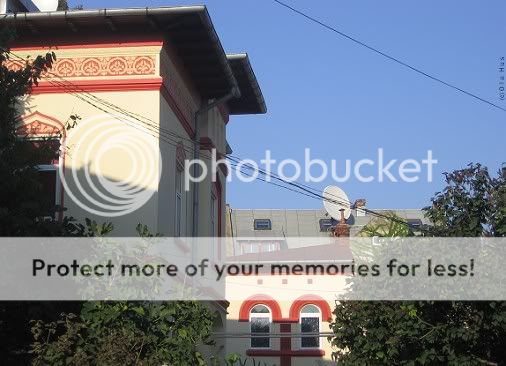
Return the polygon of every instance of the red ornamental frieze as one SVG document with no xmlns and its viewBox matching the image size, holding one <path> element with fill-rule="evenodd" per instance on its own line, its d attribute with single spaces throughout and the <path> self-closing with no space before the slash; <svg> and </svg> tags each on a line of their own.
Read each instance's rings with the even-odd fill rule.
<svg viewBox="0 0 506 366">
<path fill-rule="evenodd" d="M 17 135 L 21 136 L 28 135 L 55 135 L 60 133 L 60 130 L 55 126 L 36 120 L 36 121 L 20 126 L 16 131 Z"/>
<path fill-rule="evenodd" d="M 154 56 L 113 56 L 109 57 L 97 57 L 75 58 L 58 58 L 49 72 L 51 74 L 55 74 L 61 77 L 90 77 L 113 76 L 148 75 L 154 75 L 156 72 Z M 15 71 L 21 69 L 23 66 L 22 62 L 9 60 L 5 63 L 8 68 Z"/>
</svg>

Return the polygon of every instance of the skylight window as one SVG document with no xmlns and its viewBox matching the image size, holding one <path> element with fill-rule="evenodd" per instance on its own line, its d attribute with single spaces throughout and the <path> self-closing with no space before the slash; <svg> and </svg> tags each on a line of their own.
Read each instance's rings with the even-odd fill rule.
<svg viewBox="0 0 506 366">
<path fill-rule="evenodd" d="M 271 220 L 269 219 L 255 219 L 254 222 L 254 230 L 272 230 Z"/>
</svg>

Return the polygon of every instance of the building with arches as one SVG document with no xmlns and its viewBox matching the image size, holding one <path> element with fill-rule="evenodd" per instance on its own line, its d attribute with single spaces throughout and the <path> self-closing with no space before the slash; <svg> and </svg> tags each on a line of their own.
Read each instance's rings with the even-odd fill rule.
<svg viewBox="0 0 506 366">
<path fill-rule="evenodd" d="M 329 289 L 345 288 L 346 276 L 303 273 L 296 275 L 285 273 L 271 273 L 268 264 L 273 263 L 280 265 L 293 263 L 292 258 L 299 258 L 301 264 L 305 261 L 322 263 L 330 258 L 341 258 L 343 262 L 351 260 L 351 251 L 341 239 L 332 243 L 312 246 L 310 251 L 305 248 L 288 249 L 259 253 L 250 253 L 228 258 L 231 263 L 247 263 L 264 264 L 265 271 L 253 276 L 248 275 L 228 276 L 226 280 L 226 293 L 230 303 L 227 309 L 226 344 L 226 352 L 238 352 L 244 359 L 247 365 L 248 359 L 260 361 L 260 365 L 277 365 L 282 366 L 305 365 L 331 365 L 333 348 L 327 337 L 330 333 L 329 325 L 332 318 L 332 311 L 335 306 L 335 293 Z M 334 251 L 333 255 L 329 255 L 330 251 Z"/>
<path fill-rule="evenodd" d="M 279 271 L 273 274 L 267 270 L 256 276 L 249 275 L 229 276 L 226 280 L 226 293 L 230 303 L 227 309 L 227 352 L 240 352 L 245 359 L 245 365 L 253 364 L 253 359 L 261 365 L 291 366 L 298 365 L 333 365 L 332 354 L 335 349 L 326 337 L 332 334 L 329 326 L 338 291 L 346 292 L 346 276 L 341 274 L 315 273 L 302 270 L 297 274 Z M 229 207 L 227 211 L 227 233 L 230 238 L 227 248 L 228 262 L 238 264 L 265 264 L 264 269 L 273 264 L 278 266 L 308 263 L 322 265 L 339 262 L 348 263 L 353 259 L 348 237 L 335 238 L 330 235 L 338 223 L 326 214 L 324 210 L 246 209 L 233 209 Z M 345 223 L 348 235 L 353 237 L 375 217 L 364 210 L 366 201 L 362 199 L 351 211 L 350 217 Z M 421 210 L 378 210 L 393 213 L 404 219 L 415 233 L 427 221 Z"/>
</svg>

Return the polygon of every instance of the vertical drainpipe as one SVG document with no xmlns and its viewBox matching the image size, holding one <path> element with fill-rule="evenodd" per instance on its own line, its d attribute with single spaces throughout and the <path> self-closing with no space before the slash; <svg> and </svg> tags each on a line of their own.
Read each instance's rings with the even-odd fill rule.
<svg viewBox="0 0 506 366">
<path fill-rule="evenodd" d="M 200 156 L 200 128 L 199 123 L 200 117 L 212 109 L 224 103 L 233 98 L 239 98 L 241 95 L 239 88 L 234 86 L 228 94 L 217 100 L 211 102 L 209 101 L 204 105 L 195 113 L 194 123 L 195 127 L 194 156 L 194 160 L 198 160 Z M 198 210 L 199 204 L 199 183 L 195 181 L 193 184 L 193 225 L 192 234 L 193 238 L 198 237 L 198 218 L 199 214 Z M 192 173 L 194 178 L 200 175 L 199 166 L 200 165 L 194 164 Z"/>
</svg>

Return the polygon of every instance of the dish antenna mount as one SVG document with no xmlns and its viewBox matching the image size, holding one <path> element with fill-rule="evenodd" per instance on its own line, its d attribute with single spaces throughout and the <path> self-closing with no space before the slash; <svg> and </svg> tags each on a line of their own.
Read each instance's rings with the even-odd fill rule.
<svg viewBox="0 0 506 366">
<path fill-rule="evenodd" d="M 328 186 L 324 189 L 323 194 L 324 201 L 323 204 L 325 209 L 328 214 L 337 221 L 340 222 L 349 218 L 351 214 L 351 206 L 349 198 L 343 190 L 336 186 Z"/>
</svg>

